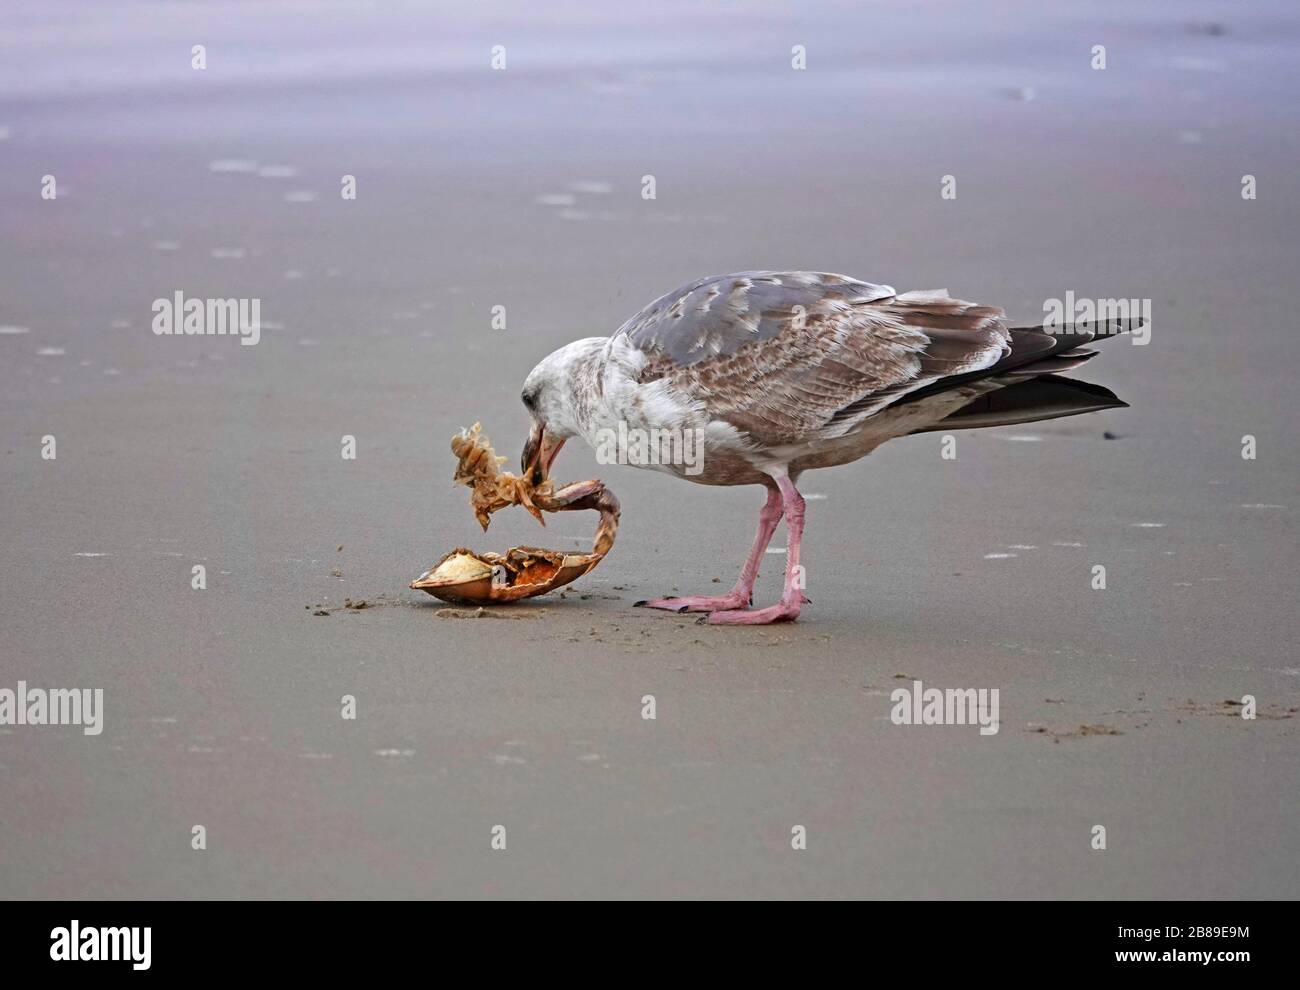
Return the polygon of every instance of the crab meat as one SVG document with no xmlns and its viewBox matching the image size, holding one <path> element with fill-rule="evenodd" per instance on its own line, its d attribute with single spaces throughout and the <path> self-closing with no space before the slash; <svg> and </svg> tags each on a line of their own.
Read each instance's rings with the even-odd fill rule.
<svg viewBox="0 0 1300 990">
<path fill-rule="evenodd" d="M 481 424 L 476 422 L 470 429 L 461 431 L 451 439 L 451 449 L 458 459 L 458 465 L 452 481 L 471 486 L 471 504 L 484 531 L 488 528 L 491 514 L 509 505 L 521 504 L 544 525 L 542 513 L 535 501 L 536 496 L 545 497 L 550 494 L 551 484 L 549 480 L 535 488 L 525 479 L 499 469 L 507 459 L 495 453 L 487 436 L 482 433 Z"/>
</svg>

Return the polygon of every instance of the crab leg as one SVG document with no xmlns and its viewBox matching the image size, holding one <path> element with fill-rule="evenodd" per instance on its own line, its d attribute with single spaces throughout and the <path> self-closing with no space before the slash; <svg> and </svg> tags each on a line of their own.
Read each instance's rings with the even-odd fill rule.
<svg viewBox="0 0 1300 990">
<path fill-rule="evenodd" d="M 598 479 L 569 483 L 549 495 L 534 493 L 534 502 L 541 509 L 552 512 L 593 509 L 600 513 L 600 521 L 593 543 L 593 554 L 605 555 L 612 546 L 617 533 L 620 511 L 619 501 Z"/>
</svg>

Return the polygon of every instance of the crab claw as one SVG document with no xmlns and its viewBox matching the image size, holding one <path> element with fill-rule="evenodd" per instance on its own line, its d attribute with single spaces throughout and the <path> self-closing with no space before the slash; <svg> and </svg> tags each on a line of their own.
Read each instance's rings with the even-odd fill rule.
<svg viewBox="0 0 1300 990">
<path fill-rule="evenodd" d="M 536 505 L 528 486 L 523 479 L 517 479 L 516 488 L 519 503 L 543 526 L 547 525 L 541 509 Z"/>
</svg>

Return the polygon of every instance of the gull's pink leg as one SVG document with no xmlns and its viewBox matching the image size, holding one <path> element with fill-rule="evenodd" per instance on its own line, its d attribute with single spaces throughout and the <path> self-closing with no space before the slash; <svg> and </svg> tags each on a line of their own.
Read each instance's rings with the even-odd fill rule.
<svg viewBox="0 0 1300 990">
<path fill-rule="evenodd" d="M 774 487 L 768 490 L 767 501 L 760 512 L 758 529 L 751 549 L 735 586 L 727 595 L 718 597 L 697 596 L 665 598 L 638 602 L 635 605 L 681 612 L 731 610 L 747 608 L 751 604 L 753 587 L 766 549 L 783 514 L 783 500 L 781 492 Z"/>
<path fill-rule="evenodd" d="M 802 604 L 807 601 L 797 584 L 802 571 L 800 567 L 800 547 L 805 515 L 805 501 L 787 476 L 776 478 L 782 500 L 788 535 L 787 560 L 783 595 L 779 604 L 756 610 L 716 611 L 708 616 L 709 624 L 765 624 L 797 620 Z"/>
</svg>

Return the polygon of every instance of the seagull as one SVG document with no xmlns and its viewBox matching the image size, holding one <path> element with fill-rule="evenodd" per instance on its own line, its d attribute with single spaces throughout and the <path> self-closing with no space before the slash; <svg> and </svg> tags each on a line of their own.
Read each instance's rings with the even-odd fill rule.
<svg viewBox="0 0 1300 990">
<path fill-rule="evenodd" d="M 806 505 L 796 486 L 803 472 L 855 462 L 888 440 L 910 434 L 1022 423 L 1128 406 L 1106 388 L 1061 377 L 1097 354 L 1083 345 L 1131 329 L 1126 321 L 1009 329 L 1001 309 L 951 298 L 946 289 L 897 293 L 892 287 L 832 273 L 756 271 L 702 278 L 663 296 L 642 309 L 610 336 L 579 339 L 547 355 L 527 376 L 520 395 L 533 423 L 520 461 L 525 476 L 540 485 L 567 438 L 580 437 L 599 452 L 609 450 L 610 438 L 647 437 L 653 442 L 618 460 L 708 486 L 762 485 L 767 491 L 755 538 L 735 586 L 726 595 L 659 598 L 636 604 L 678 612 L 706 612 L 710 624 L 764 624 L 795 620 L 808 600 L 800 552 Z M 768 544 L 782 518 L 788 534 L 783 595 L 778 603 L 754 610 L 752 589 Z M 663 457 L 653 441 L 678 440 L 680 455 L 689 436 L 700 441 L 699 458 Z"/>
</svg>

